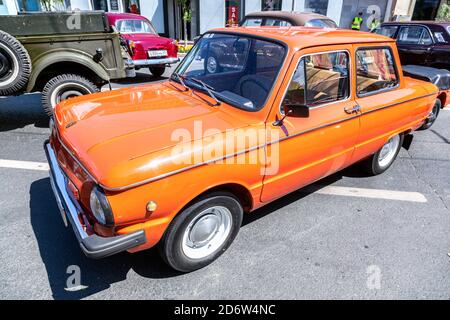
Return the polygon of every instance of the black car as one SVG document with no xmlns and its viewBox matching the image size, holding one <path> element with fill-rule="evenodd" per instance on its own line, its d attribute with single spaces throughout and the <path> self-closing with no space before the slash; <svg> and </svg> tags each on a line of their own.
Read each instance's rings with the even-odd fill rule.
<svg viewBox="0 0 450 320">
<path fill-rule="evenodd" d="M 414 21 L 410 22 L 390 22 L 381 24 L 374 32 L 396 39 L 402 65 L 420 65 L 450 70 L 450 22 L 420 21 Z"/>
</svg>

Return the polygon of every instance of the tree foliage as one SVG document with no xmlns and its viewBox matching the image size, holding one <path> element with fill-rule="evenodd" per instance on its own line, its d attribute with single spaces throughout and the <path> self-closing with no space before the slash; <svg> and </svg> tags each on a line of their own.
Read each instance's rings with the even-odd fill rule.
<svg viewBox="0 0 450 320">
<path fill-rule="evenodd" d="M 440 7 L 436 17 L 436 20 L 441 21 L 450 21 L 450 5 L 443 3 L 442 4 Z"/>
</svg>

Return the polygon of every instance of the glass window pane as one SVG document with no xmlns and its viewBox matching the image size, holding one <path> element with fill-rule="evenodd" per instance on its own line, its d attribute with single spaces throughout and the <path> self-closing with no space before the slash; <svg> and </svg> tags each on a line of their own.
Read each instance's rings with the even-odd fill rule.
<svg viewBox="0 0 450 320">
<path fill-rule="evenodd" d="M 393 38 L 398 28 L 398 26 L 383 26 L 380 28 L 376 29 L 376 33 L 382 35 L 392 38 Z"/>
<path fill-rule="evenodd" d="M 406 27 L 402 27 L 399 34 L 398 39 L 398 43 L 401 44 L 411 44 L 430 45 L 432 42 L 431 36 L 426 28 L 419 26 L 410 26 Z"/>
<path fill-rule="evenodd" d="M 258 18 L 248 18 L 244 20 L 243 26 L 261 26 L 262 22 L 262 19 Z"/>
<path fill-rule="evenodd" d="M 357 61 L 357 94 L 365 94 L 393 87 L 399 82 L 396 74 L 392 52 L 388 48 L 377 49 L 370 49 L 358 50 L 356 55 Z"/>
<path fill-rule="evenodd" d="M 291 22 L 290 24 L 288 21 L 277 19 L 267 18 L 264 25 L 267 26 L 275 26 L 284 27 L 291 26 Z"/>
<path fill-rule="evenodd" d="M 314 20 L 307 21 L 305 24 L 305 26 L 310 27 L 329 28 L 337 28 L 337 25 L 333 22 L 335 21 L 324 19 L 312 19 Z"/>
<path fill-rule="evenodd" d="M 282 105 L 306 105 L 305 96 L 305 71 L 304 67 L 305 63 L 304 59 L 302 59 L 299 64 L 296 70 L 290 83 Z"/>
<path fill-rule="evenodd" d="M 282 0 L 262 0 L 261 3 L 261 10 L 264 11 L 278 11 L 282 9 Z"/>
</svg>

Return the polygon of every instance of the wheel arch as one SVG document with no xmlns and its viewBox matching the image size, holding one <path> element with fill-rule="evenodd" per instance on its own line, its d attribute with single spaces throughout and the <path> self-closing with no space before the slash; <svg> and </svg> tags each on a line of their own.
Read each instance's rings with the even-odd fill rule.
<svg viewBox="0 0 450 320">
<path fill-rule="evenodd" d="M 33 62 L 34 68 L 27 86 L 27 91 L 29 92 L 42 90 L 45 81 L 54 76 L 69 73 L 75 73 L 87 77 L 96 83 L 108 81 L 110 78 L 107 72 L 102 65 L 93 61 L 91 57 L 86 56 L 79 53 L 73 53 L 53 52 Z"/>
<path fill-rule="evenodd" d="M 437 99 L 441 101 L 441 108 L 444 108 L 446 105 L 447 98 L 447 94 L 446 92 L 442 92 L 438 95 Z"/>
</svg>

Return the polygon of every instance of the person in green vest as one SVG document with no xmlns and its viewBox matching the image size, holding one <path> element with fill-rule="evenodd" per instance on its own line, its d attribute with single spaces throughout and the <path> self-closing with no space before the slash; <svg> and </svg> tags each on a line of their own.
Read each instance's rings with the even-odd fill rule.
<svg viewBox="0 0 450 320">
<path fill-rule="evenodd" d="M 361 28 L 362 23 L 363 21 L 363 17 L 362 19 L 363 13 L 359 11 L 358 16 L 355 16 L 352 22 L 351 27 L 352 30 L 358 30 L 358 32 Z"/>
<path fill-rule="evenodd" d="M 380 23 L 380 22 L 376 17 L 376 13 L 374 10 L 372 13 L 373 18 L 372 22 L 371 22 L 369 27 L 371 32 L 372 32 L 379 27 Z"/>
</svg>

